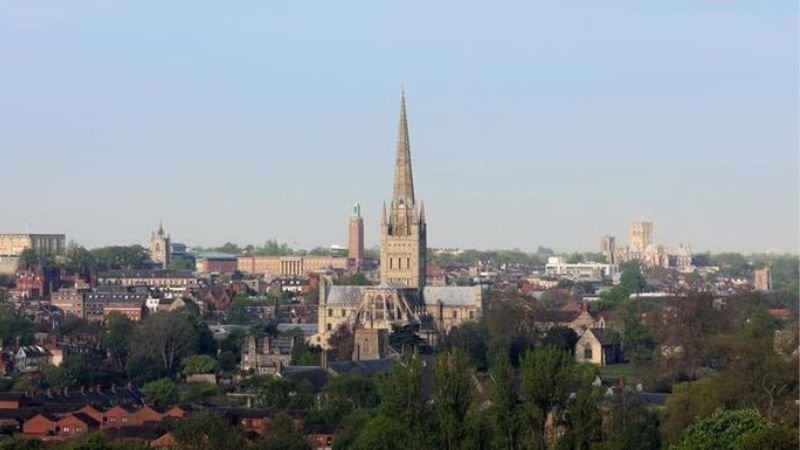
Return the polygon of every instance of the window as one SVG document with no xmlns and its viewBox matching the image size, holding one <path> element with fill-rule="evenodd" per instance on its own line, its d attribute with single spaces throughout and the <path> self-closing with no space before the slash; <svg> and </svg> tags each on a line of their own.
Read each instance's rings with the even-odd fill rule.
<svg viewBox="0 0 800 450">
<path fill-rule="evenodd" d="M 593 353 L 591 345 L 586 345 L 584 349 L 584 359 L 587 360 L 592 360 L 593 358 Z"/>
<path fill-rule="evenodd" d="M 452 317 L 453 319 L 457 319 L 458 317 L 458 311 L 456 310 L 455 309 L 452 313 Z"/>
<path fill-rule="evenodd" d="M 407 268 L 410 268 L 410 258 L 407 257 Z"/>
<path fill-rule="evenodd" d="M 469 313 L 469 319 L 472 320 L 474 319 L 474 311 L 470 310 Z"/>
<path fill-rule="evenodd" d="M 340 315 L 341 317 L 345 317 L 346 316 L 346 312 L 345 309 L 341 309 L 340 311 Z"/>
<path fill-rule="evenodd" d="M 327 317 L 332 317 L 333 315 L 333 311 L 332 309 L 328 309 L 327 315 L 329 316 Z"/>
<path fill-rule="evenodd" d="M 332 330 L 332 325 L 333 324 L 329 323 L 327 325 L 327 330 L 330 331 Z"/>
</svg>

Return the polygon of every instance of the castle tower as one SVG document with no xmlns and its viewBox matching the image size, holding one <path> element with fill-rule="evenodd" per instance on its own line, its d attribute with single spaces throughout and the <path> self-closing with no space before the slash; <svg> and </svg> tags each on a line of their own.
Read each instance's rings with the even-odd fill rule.
<svg viewBox="0 0 800 450">
<path fill-rule="evenodd" d="M 349 224 L 348 256 L 355 271 L 360 270 L 364 256 L 364 228 L 363 219 L 361 215 L 361 209 L 359 203 L 355 203 Z"/>
<path fill-rule="evenodd" d="M 160 264 L 163 268 L 167 268 L 171 259 L 170 238 L 164 231 L 162 223 L 159 223 L 159 227 L 157 231 L 151 233 L 150 243 L 149 248 L 151 261 Z"/>
<path fill-rule="evenodd" d="M 401 106 L 396 155 L 393 195 L 387 216 L 385 204 L 380 226 L 381 233 L 380 276 L 382 283 L 397 284 L 420 289 L 425 286 L 426 260 L 426 226 L 423 207 L 418 208 L 415 202 L 405 97 L 404 92 L 401 97 Z"/>
</svg>

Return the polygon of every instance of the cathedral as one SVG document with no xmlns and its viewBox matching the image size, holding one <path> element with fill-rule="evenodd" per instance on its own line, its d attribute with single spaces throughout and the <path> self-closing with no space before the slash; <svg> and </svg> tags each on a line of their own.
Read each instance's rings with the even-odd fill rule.
<svg viewBox="0 0 800 450">
<path fill-rule="evenodd" d="M 395 163 L 393 194 L 388 207 L 384 204 L 380 224 L 380 284 L 373 286 L 352 286 L 334 285 L 331 279 L 323 279 L 320 285 L 318 331 L 313 342 L 326 347 L 329 336 L 343 325 L 354 328 L 358 337 L 360 330 L 386 333 L 396 326 L 412 324 L 418 325 L 423 335 L 432 336 L 438 333 L 445 333 L 453 327 L 465 322 L 479 319 L 484 309 L 485 298 L 482 286 L 426 286 L 426 245 L 427 226 L 424 207 L 415 197 L 405 97 L 402 95 Z"/>
</svg>

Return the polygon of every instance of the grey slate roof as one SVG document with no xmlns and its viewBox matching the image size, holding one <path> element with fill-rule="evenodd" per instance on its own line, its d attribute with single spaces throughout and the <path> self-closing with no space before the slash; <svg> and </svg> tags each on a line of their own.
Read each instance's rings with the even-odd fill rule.
<svg viewBox="0 0 800 450">
<path fill-rule="evenodd" d="M 365 287 L 361 286 L 351 286 L 333 285 L 328 292 L 327 301 L 328 304 L 357 305 L 361 303 Z"/>
<path fill-rule="evenodd" d="M 482 289 L 478 286 L 427 286 L 423 288 L 423 296 L 425 303 L 431 305 L 436 304 L 440 301 L 447 306 L 469 306 L 474 305 L 476 296 L 481 294 L 475 291 Z"/>
<path fill-rule="evenodd" d="M 352 372 L 367 376 L 386 374 L 390 372 L 396 361 L 387 359 L 380 359 L 376 360 L 346 361 L 336 361 L 330 363 L 330 370 L 339 374 Z"/>
<path fill-rule="evenodd" d="M 604 346 L 608 345 L 612 345 L 611 344 L 606 334 L 605 329 L 599 328 L 593 328 L 590 330 L 595 337 L 596 337 L 600 344 Z"/>
</svg>

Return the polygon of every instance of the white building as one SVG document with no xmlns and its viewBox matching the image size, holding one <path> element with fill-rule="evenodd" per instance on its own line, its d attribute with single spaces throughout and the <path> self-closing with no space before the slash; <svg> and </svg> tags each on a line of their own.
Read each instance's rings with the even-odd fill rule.
<svg viewBox="0 0 800 450">
<path fill-rule="evenodd" d="M 604 279 L 612 279 L 618 272 L 618 265 L 612 264 L 593 262 L 575 263 L 568 263 L 565 257 L 549 257 L 545 269 L 545 275 L 560 278 L 567 278 L 576 281 L 601 281 Z"/>
</svg>

